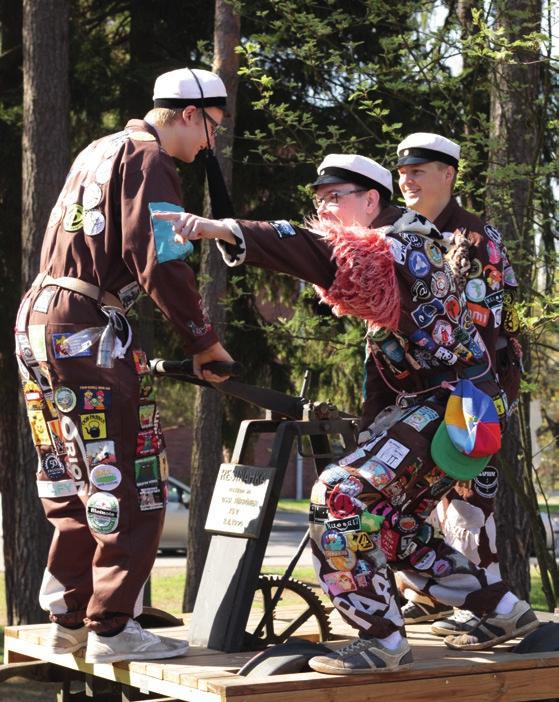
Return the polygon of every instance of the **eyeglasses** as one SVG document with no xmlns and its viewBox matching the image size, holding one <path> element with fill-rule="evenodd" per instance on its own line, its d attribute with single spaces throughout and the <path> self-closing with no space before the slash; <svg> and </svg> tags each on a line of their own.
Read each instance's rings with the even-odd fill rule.
<svg viewBox="0 0 559 702">
<path fill-rule="evenodd" d="M 214 136 L 225 133 L 227 130 L 227 128 L 218 123 L 210 114 L 203 109 L 201 109 L 204 119 L 209 122 L 211 135 Z"/>
<path fill-rule="evenodd" d="M 313 203 L 316 209 L 318 209 L 322 206 L 336 205 L 339 203 L 339 199 L 348 195 L 357 193 L 366 192 L 366 189 L 355 189 L 351 190 L 342 192 L 334 191 L 328 193 L 323 196 L 313 195 Z"/>
</svg>

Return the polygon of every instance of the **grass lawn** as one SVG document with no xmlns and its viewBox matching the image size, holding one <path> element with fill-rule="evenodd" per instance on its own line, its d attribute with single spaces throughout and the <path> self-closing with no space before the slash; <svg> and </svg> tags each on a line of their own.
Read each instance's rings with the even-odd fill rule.
<svg viewBox="0 0 559 702">
<path fill-rule="evenodd" d="M 547 503 L 551 514 L 559 514 L 559 495 L 555 495 L 547 498 Z M 538 506 L 541 511 L 546 511 L 546 505 L 544 500 L 538 494 Z"/>
<path fill-rule="evenodd" d="M 307 499 L 298 500 L 285 498 L 287 499 L 280 499 L 278 505 L 278 509 L 294 512 L 298 512 L 307 514 L 309 510 L 309 500 Z"/>
</svg>

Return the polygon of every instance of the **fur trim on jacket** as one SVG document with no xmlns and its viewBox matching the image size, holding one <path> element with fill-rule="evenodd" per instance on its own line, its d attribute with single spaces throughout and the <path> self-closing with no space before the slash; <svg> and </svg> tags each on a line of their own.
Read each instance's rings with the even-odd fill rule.
<svg viewBox="0 0 559 702">
<path fill-rule="evenodd" d="M 330 306 L 336 316 L 350 315 L 366 320 L 370 329 L 386 328 L 393 331 L 397 330 L 400 314 L 400 298 L 395 266 L 389 243 L 385 237 L 383 231 L 358 226 L 346 227 L 337 223 L 323 223 L 313 220 L 308 224 L 309 228 L 330 242 L 333 250 L 332 258 L 336 261 L 337 269 L 334 281 L 328 290 L 314 286 L 322 301 Z M 388 226 L 384 231 L 392 229 Z"/>
</svg>

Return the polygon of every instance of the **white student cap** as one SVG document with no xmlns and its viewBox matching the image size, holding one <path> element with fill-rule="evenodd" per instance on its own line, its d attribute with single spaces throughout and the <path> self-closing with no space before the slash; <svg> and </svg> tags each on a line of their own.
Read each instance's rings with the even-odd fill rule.
<svg viewBox="0 0 559 702">
<path fill-rule="evenodd" d="M 435 161 L 439 161 L 453 166 L 458 169 L 458 163 L 460 156 L 460 146 L 456 143 L 443 136 L 433 133 L 418 132 L 420 133 L 414 133 L 405 138 L 397 147 L 398 160 L 397 167 Z"/>
<path fill-rule="evenodd" d="M 198 107 L 225 107 L 227 94 L 224 83 L 219 76 L 207 70 L 199 69 L 182 68 L 161 74 L 155 81 L 153 98 L 155 107 L 174 108 L 179 108 L 191 105 Z"/>
<path fill-rule="evenodd" d="M 340 183 L 353 183 L 368 189 L 377 189 L 381 195 L 390 200 L 393 193 L 392 175 L 390 171 L 368 157 L 355 154 L 328 154 L 318 167 L 318 178 L 311 186 L 315 188 L 321 185 Z"/>
</svg>

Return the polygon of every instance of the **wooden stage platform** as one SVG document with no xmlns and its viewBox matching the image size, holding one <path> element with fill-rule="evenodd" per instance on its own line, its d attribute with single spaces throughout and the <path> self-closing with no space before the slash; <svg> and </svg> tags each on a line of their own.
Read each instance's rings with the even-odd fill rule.
<svg viewBox="0 0 559 702">
<path fill-rule="evenodd" d="M 120 683 L 156 697 L 193 702 L 378 702 L 439 702 L 499 701 L 510 702 L 559 698 L 559 653 L 520 655 L 509 652 L 514 642 L 508 642 L 489 652 L 459 652 L 446 649 L 441 639 L 430 634 L 428 625 L 408 626 L 408 634 L 415 658 L 412 668 L 407 671 L 350 676 L 324 675 L 312 672 L 262 677 L 242 677 L 237 674 L 240 667 L 254 655 L 250 652 L 227 654 L 217 651 L 193 647 L 185 657 L 166 661 L 89 665 L 83 660 L 84 651 L 63 655 L 48 654 L 40 643 L 48 625 L 9 627 L 5 630 L 5 664 L 38 659 L 69 669 Z M 351 635 L 350 630 L 333 611 L 331 617 L 334 634 L 347 640 Z M 168 636 L 183 639 L 188 637 L 188 626 L 153 630 Z M 559 617 L 541 612 L 541 621 L 559 621 Z M 331 642 L 332 647 L 342 646 L 345 640 Z"/>
</svg>

